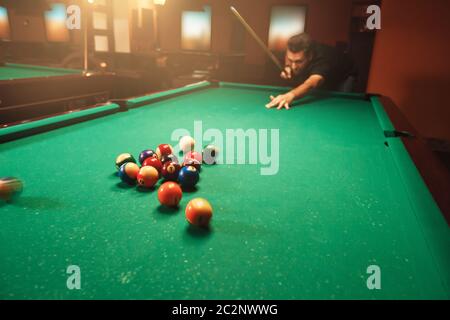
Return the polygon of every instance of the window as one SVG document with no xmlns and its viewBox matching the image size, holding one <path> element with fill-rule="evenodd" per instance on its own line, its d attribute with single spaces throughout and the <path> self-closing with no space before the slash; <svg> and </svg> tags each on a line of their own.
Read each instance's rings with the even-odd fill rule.
<svg viewBox="0 0 450 320">
<path fill-rule="evenodd" d="M 113 13 L 114 17 L 113 24 L 114 40 L 115 52 L 126 53 L 131 53 L 130 42 L 129 15 L 129 6 L 127 1 L 119 0 L 113 1 Z"/>
<path fill-rule="evenodd" d="M 109 50 L 109 46 L 108 37 L 106 36 L 102 36 L 96 35 L 95 37 L 94 35 L 95 51 L 98 52 L 108 52 Z"/>
<path fill-rule="evenodd" d="M 108 29 L 107 22 L 107 17 L 106 13 L 98 12 L 93 12 L 93 28 L 96 30 L 106 30 Z"/>
<path fill-rule="evenodd" d="M 51 42 L 64 42 L 69 41 L 69 32 L 66 26 L 66 8 L 64 4 L 53 4 L 51 10 L 45 12 L 45 21 L 47 37 L 47 40 Z"/>
<path fill-rule="evenodd" d="M 269 48 L 274 51 L 284 51 L 286 48 L 288 39 L 294 35 L 304 32 L 306 21 L 306 6 L 276 6 L 272 9 L 269 33 Z"/>
<path fill-rule="evenodd" d="M 6 8 L 2 7 L 0 7 L 0 39 L 9 40 L 10 40 L 10 29 L 9 25 L 8 14 Z"/>
<path fill-rule="evenodd" d="M 211 42 L 211 9 L 209 6 L 205 6 L 203 11 L 184 11 L 182 14 L 182 49 L 187 50 L 206 51 L 210 50 Z"/>
</svg>

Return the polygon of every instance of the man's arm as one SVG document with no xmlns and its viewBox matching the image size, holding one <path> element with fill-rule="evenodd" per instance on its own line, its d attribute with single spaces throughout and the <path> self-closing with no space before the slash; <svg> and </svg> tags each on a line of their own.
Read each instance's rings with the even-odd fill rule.
<svg viewBox="0 0 450 320">
<path fill-rule="evenodd" d="M 311 90 L 318 88 L 323 82 L 324 80 L 323 76 L 315 74 L 316 75 L 311 75 L 306 81 L 297 87 L 290 91 L 294 94 L 295 98 L 293 99 L 298 99 L 303 97 L 308 94 Z"/>
<path fill-rule="evenodd" d="M 310 76 L 307 80 L 300 85 L 289 92 L 285 94 L 276 97 L 270 96 L 271 102 L 265 106 L 268 108 L 272 108 L 276 106 L 278 110 L 284 108 L 289 109 L 292 102 L 296 99 L 302 98 L 306 95 L 312 90 L 319 87 L 323 83 L 324 79 L 323 76 L 316 74 Z"/>
</svg>

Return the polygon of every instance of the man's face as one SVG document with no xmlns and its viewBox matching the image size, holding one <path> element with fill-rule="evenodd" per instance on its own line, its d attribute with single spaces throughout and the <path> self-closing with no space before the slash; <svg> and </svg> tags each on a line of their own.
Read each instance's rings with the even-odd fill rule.
<svg viewBox="0 0 450 320">
<path fill-rule="evenodd" d="M 285 60 L 285 64 L 291 68 L 293 75 L 297 75 L 308 65 L 310 58 L 302 51 L 294 53 L 289 50 L 287 50 Z"/>
</svg>

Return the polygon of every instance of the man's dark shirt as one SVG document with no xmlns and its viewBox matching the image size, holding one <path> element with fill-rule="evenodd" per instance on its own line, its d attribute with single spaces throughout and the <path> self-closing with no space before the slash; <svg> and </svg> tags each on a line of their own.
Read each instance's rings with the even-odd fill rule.
<svg viewBox="0 0 450 320">
<path fill-rule="evenodd" d="M 320 89 L 331 90 L 338 90 L 339 87 L 345 79 L 352 75 L 355 76 L 356 74 L 353 61 L 349 55 L 345 54 L 330 46 L 313 42 L 311 50 L 312 54 L 312 58 L 311 60 L 304 70 L 301 71 L 299 75 L 295 76 L 291 81 L 293 86 L 298 86 L 308 79 L 310 76 L 315 74 L 323 76 L 324 81 L 320 87 Z"/>
</svg>

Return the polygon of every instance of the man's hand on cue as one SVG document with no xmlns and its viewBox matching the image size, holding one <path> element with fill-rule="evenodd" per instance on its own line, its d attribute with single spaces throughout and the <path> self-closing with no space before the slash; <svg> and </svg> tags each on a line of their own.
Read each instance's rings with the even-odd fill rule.
<svg viewBox="0 0 450 320">
<path fill-rule="evenodd" d="M 281 72 L 280 77 L 283 79 L 288 80 L 292 78 L 292 72 L 291 67 L 287 66 L 286 66 L 284 70 Z"/>
<path fill-rule="evenodd" d="M 278 97 L 270 96 L 271 102 L 266 105 L 266 108 L 270 109 L 271 108 L 275 107 L 279 110 L 283 108 L 290 109 L 290 104 L 294 101 L 295 97 L 295 96 L 292 92 L 288 92 L 288 93 L 281 95 L 276 96 Z"/>
</svg>

